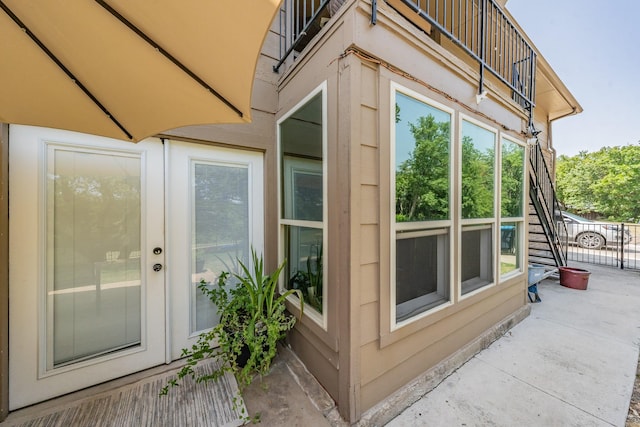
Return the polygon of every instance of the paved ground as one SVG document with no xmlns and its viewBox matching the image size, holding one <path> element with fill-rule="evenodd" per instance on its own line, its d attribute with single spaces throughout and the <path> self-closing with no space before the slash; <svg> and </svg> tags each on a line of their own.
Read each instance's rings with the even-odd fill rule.
<svg viewBox="0 0 640 427">
<path fill-rule="evenodd" d="M 558 280 L 546 280 L 538 286 L 543 303 L 533 304 L 531 315 L 496 342 L 473 358 L 434 389 L 388 424 L 395 427 L 423 425 L 434 426 L 524 425 L 531 426 L 624 426 L 635 378 L 640 338 L 640 273 L 575 263 L 571 265 L 592 271 L 587 291 L 580 291 L 559 286 Z"/>
</svg>

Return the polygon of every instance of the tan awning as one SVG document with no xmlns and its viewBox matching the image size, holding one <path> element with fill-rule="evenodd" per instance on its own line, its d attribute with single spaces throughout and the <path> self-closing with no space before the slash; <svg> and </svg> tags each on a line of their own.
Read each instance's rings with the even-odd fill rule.
<svg viewBox="0 0 640 427">
<path fill-rule="evenodd" d="M 281 0 L 0 0 L 0 122 L 46 126 L 136 141 L 169 129 L 194 124 L 249 122 L 252 89 L 257 59 Z"/>
</svg>

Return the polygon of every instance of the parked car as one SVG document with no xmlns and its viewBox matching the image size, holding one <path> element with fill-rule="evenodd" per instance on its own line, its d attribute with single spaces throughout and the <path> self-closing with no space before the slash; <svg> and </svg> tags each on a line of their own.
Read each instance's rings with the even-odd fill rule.
<svg viewBox="0 0 640 427">
<path fill-rule="evenodd" d="M 618 245 L 622 242 L 627 245 L 632 239 L 629 230 L 625 230 L 623 235 L 620 231 L 620 225 L 610 223 L 593 221 L 577 215 L 563 211 L 562 215 L 566 225 L 567 229 L 569 243 L 574 243 L 583 248 L 588 249 L 599 249 L 608 245 Z"/>
</svg>

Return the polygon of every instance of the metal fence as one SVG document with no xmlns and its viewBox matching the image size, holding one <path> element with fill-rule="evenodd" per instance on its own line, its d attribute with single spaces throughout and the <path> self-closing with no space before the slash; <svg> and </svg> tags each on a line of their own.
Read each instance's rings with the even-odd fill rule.
<svg viewBox="0 0 640 427">
<path fill-rule="evenodd" d="M 624 223 L 616 224 L 595 223 L 585 224 L 569 224 L 567 225 L 568 239 L 568 260 L 610 266 L 625 269 L 640 270 L 640 224 L 628 224 Z"/>
</svg>

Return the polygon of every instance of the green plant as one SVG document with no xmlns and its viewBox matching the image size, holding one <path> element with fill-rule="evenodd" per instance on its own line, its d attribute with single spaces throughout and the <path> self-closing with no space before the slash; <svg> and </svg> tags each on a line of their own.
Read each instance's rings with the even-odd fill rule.
<svg viewBox="0 0 640 427">
<path fill-rule="evenodd" d="M 240 391 L 251 383 L 256 375 L 262 376 L 268 373 L 272 361 L 276 354 L 277 344 L 295 324 L 296 318 L 286 312 L 285 299 L 292 294 L 297 294 L 301 303 L 300 317 L 304 307 L 303 294 L 297 289 L 289 290 L 282 294 L 277 293 L 278 279 L 285 265 L 286 260 L 271 274 L 265 274 L 263 260 L 252 247 L 252 269 L 239 260 L 240 274 L 221 273 L 213 287 L 203 279 L 197 287 L 217 306 L 220 322 L 213 328 L 200 334 L 196 343 L 190 348 L 182 349 L 182 355 L 188 357 L 186 363 L 177 373 L 177 378 L 169 381 L 160 394 L 166 395 L 170 388 L 179 385 L 179 381 L 188 375 L 198 382 L 216 380 L 227 372 L 234 374 L 237 378 Z M 219 369 L 210 374 L 204 375 L 196 373 L 195 368 L 198 363 L 211 357 L 219 357 L 222 362 Z M 230 282 L 233 276 L 235 283 Z M 238 402 L 234 398 L 234 406 Z"/>
<path fill-rule="evenodd" d="M 306 260 L 306 270 L 298 270 L 289 280 L 289 288 L 294 289 L 301 290 L 304 300 L 322 314 L 323 282 L 323 249 L 321 244 L 318 245 L 313 245 L 310 251 L 315 251 L 314 255 L 309 255 Z"/>
</svg>

